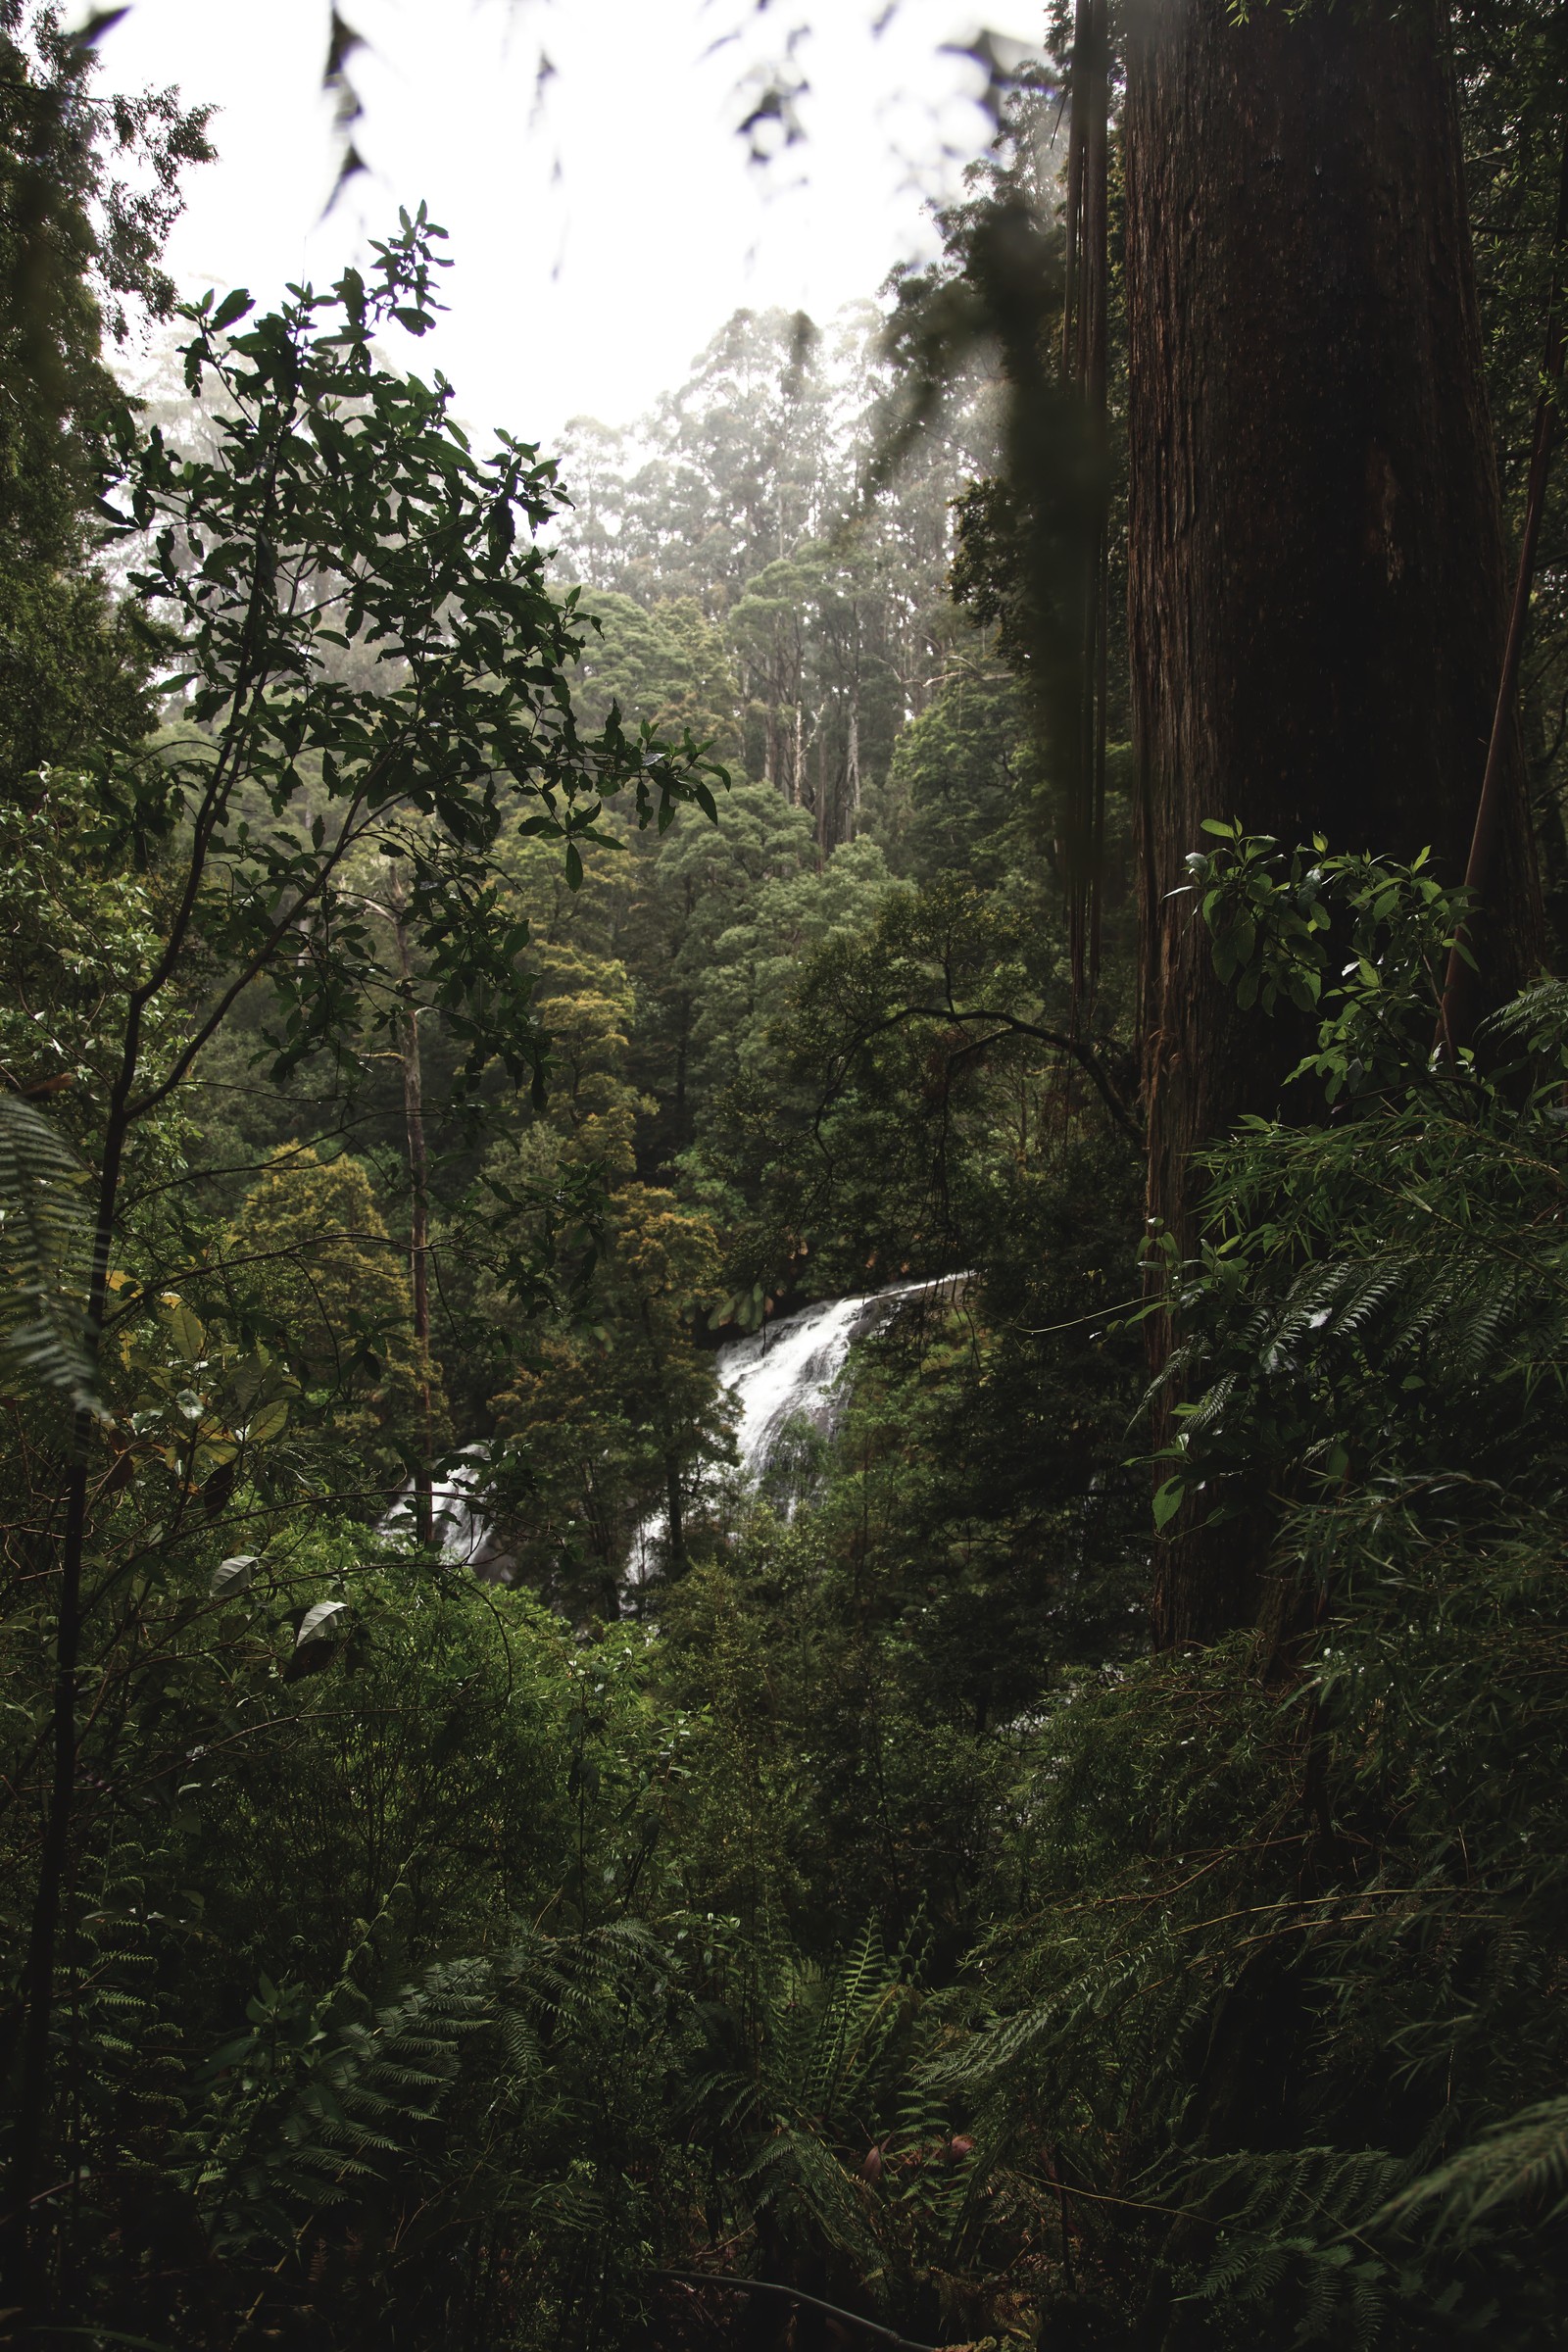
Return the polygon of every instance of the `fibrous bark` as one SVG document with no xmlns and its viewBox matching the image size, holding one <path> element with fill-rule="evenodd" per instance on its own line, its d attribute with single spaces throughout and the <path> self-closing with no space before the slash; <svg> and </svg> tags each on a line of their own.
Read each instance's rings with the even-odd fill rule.
<svg viewBox="0 0 1568 2352">
<path fill-rule="evenodd" d="M 1125 125 L 1130 391 L 1129 598 L 1144 917 L 1142 964 L 1151 1214 L 1188 1245 L 1195 1200 L 1191 1155 L 1246 1111 L 1273 1112 L 1302 1041 L 1290 1024 L 1239 1009 L 1212 973 L 1207 939 L 1180 888 L 1203 817 L 1231 817 L 1291 847 L 1321 831 L 1336 850 L 1373 849 L 1403 858 L 1430 845 L 1443 879 L 1462 879 L 1498 684 L 1506 605 L 1504 548 L 1464 201 L 1455 93 L 1435 5 L 1259 6 L 1238 25 L 1222 0 L 1156 0 L 1130 26 Z M 1160 1640 L 1201 1639 L 1248 1616 L 1255 1567 L 1247 1544 L 1182 1537 L 1165 1548 L 1154 1618 Z M 1540 922 L 1521 761 L 1514 750 L 1487 934 L 1492 982 L 1500 990 L 1528 975 L 1539 954 Z"/>
</svg>

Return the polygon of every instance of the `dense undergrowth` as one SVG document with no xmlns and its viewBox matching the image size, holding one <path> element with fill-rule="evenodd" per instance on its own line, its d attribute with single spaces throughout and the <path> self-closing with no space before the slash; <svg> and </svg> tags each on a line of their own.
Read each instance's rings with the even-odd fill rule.
<svg viewBox="0 0 1568 2352">
<path fill-rule="evenodd" d="M 1563 1817 L 1561 1003 L 1542 989 L 1494 1023 L 1494 1074 L 1429 1067 L 1421 972 L 1396 947 L 1450 935 L 1453 903 L 1392 867 L 1298 858 L 1228 839 L 1205 865 L 1221 944 L 1241 895 L 1298 981 L 1311 964 L 1295 909 L 1342 887 L 1363 924 L 1351 982 L 1319 991 L 1320 1046 L 1298 1083 L 1339 1098 L 1291 1127 L 1254 1123 L 1214 1158 L 1203 1254 L 1170 1276 L 1191 1401 L 1168 1483 L 1212 1514 L 1273 1498 L 1269 1584 L 1255 1630 L 1193 1656 L 1142 1656 L 1128 1557 L 1137 1493 L 1098 1530 L 1070 1477 L 1042 1476 L 1031 1423 L 1002 1444 L 1004 1401 L 1026 1376 L 1041 1411 L 1086 1410 L 1076 1353 L 1134 1345 L 1066 1315 L 1086 1273 L 1035 1249 L 1003 1257 L 953 1305 L 869 1347 L 830 1454 L 794 1471 L 797 1507 L 711 1491 L 651 1622 L 567 1617 L 395 1547 L 329 1506 L 276 1508 L 253 1556 L 176 1475 L 122 1485 L 99 1644 L 66 2006 L 56 2257 L 88 2322 L 154 2341 L 720 2343 L 736 2315 L 701 2274 L 762 2275 L 931 2341 L 1180 2342 L 1558 2340 Z M 1039 1218 L 1060 1219 L 1102 1146 L 1059 1145 L 1036 1179 Z M 37 1670 L 13 1619 L 8 1722 L 25 1722 Z M 1110 1462 L 1138 1387 L 1129 1351 L 1097 1450 Z M 13 1109 L 7 1130 L 24 1196 L 39 1117 Z M 166 1304 L 168 1353 L 193 1346 L 182 1305 Z"/>
<path fill-rule="evenodd" d="M 1112 746 L 1099 994 L 1076 990 L 1008 561 L 975 524 L 1012 510 L 982 482 L 951 597 L 955 494 L 996 465 L 994 392 L 979 362 L 871 501 L 855 494 L 907 389 L 854 321 L 836 354 L 781 316 L 738 317 L 637 437 L 578 429 L 579 508 L 526 443 L 481 455 L 412 363 L 434 307 L 440 235 L 421 214 L 329 293 L 187 313 L 185 392 L 138 414 L 102 368 L 86 53 L 0 7 L 0 59 L 15 85 L 50 93 L 54 298 L 23 316 L 13 206 L 0 331 L 20 380 L 47 342 L 48 416 L 0 410 L 0 586 L 15 705 L 0 742 L 0 1924 L 7 2282 L 0 2341 L 174 2352 L 826 2347 L 874 2323 L 917 2344 L 1125 2348 L 1562 2343 L 1566 2328 L 1564 1362 L 1567 997 L 1549 982 L 1493 1014 L 1471 1057 L 1432 1052 L 1443 966 L 1464 907 L 1425 867 L 1250 839 L 1218 813 L 1192 860 L 1192 911 L 1243 1004 L 1309 1043 L 1286 1106 L 1213 1146 L 1193 1255 L 1143 1227 L 1124 755 Z M 952 1275 L 856 1349 L 831 1431 L 799 1427 L 754 1485 L 741 1480 L 715 1348 L 803 1302 Z M 1201 1521 L 1246 1551 L 1250 1623 L 1203 1651 L 1151 1654 L 1147 1598 L 1165 1544 Z M 462 1459 L 480 1476 L 504 1577 L 484 1582 L 417 1537 L 421 1483 Z M 1520 390 L 1514 248 L 1483 287 L 1504 407 Z M 126 120 L 171 189 L 202 131 L 170 101 Z M 1169 1316 L 1175 1441 L 1152 1463 L 1145 1331 Z M 1531 708 L 1540 798 L 1557 808 L 1547 715 L 1560 647 L 1544 633 Z M 1466 18 L 1472 109 L 1500 152 L 1510 100 Z M 1539 174 L 1487 187 L 1516 228 L 1540 211 Z M 626 1584 L 628 1546 L 659 1513 L 651 1575 Z M 152 248 L 113 265 L 157 309 Z"/>
</svg>

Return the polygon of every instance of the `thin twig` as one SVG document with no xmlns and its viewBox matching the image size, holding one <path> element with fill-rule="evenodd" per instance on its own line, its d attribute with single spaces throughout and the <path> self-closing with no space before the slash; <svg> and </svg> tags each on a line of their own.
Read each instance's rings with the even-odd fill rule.
<svg viewBox="0 0 1568 2352">
<path fill-rule="evenodd" d="M 651 2274 L 657 2278 L 693 2286 L 712 2286 L 734 2291 L 781 2295 L 798 2305 L 811 2308 L 859 2329 L 904 2352 L 964 2352 L 964 2346 L 927 2346 L 869 2320 L 782 2282 L 712 2274 L 689 2274 L 661 2270 Z"/>
</svg>

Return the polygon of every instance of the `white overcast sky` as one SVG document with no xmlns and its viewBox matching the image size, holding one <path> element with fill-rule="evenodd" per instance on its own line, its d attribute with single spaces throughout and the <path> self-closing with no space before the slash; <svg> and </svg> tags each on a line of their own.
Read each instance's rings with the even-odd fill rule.
<svg viewBox="0 0 1568 2352">
<path fill-rule="evenodd" d="M 576 413 L 626 423 L 683 375 L 691 359 L 736 307 L 780 304 L 825 318 L 841 304 L 872 293 L 894 263 L 932 252 L 927 204 L 956 193 L 961 163 L 985 143 L 981 70 L 943 45 L 970 41 L 982 24 L 1021 43 L 1040 38 L 1045 0 L 901 0 L 880 37 L 872 29 L 883 0 L 340 0 L 341 12 L 368 39 L 353 68 L 366 112 L 355 131 L 368 167 L 322 220 L 337 152 L 330 109 L 320 92 L 328 0 L 137 0 L 102 46 L 105 85 L 127 89 L 175 81 L 188 102 L 213 101 L 219 163 L 194 172 L 168 260 L 183 290 L 245 284 L 265 303 L 301 275 L 322 284 L 421 198 L 451 234 L 450 317 L 418 352 L 421 370 L 442 367 L 469 422 L 548 440 Z M 759 172 L 736 133 L 746 71 L 808 19 L 812 29 L 795 50 L 806 142 Z M 557 70 L 536 98 L 541 52 Z M 704 53 L 732 27 L 742 36 Z"/>
</svg>

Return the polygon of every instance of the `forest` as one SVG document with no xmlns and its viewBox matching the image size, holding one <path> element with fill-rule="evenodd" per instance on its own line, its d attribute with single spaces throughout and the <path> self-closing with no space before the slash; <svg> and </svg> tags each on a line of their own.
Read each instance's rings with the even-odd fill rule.
<svg viewBox="0 0 1568 2352">
<path fill-rule="evenodd" d="M 0 2345 L 151 2352 L 1178 2352 L 1568 2344 L 1568 489 L 1558 466 L 1568 194 L 1568 15 L 1545 0 L 1073 0 L 995 99 L 996 137 L 940 221 L 943 251 L 833 318 L 741 309 L 635 426 L 478 419 L 420 350 L 444 305 L 450 240 L 422 201 L 332 285 L 186 299 L 165 268 L 169 233 L 222 139 L 199 89 L 124 93 L 47 0 L 0 5 Z"/>
</svg>

